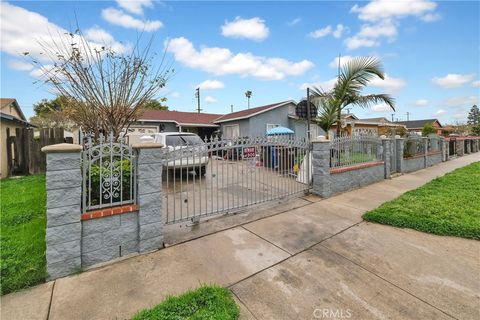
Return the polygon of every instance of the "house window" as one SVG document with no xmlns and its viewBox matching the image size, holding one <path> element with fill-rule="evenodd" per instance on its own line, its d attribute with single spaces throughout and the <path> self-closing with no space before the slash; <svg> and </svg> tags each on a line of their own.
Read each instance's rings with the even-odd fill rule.
<svg viewBox="0 0 480 320">
<path fill-rule="evenodd" d="M 223 127 L 223 134 L 224 138 L 231 139 L 239 137 L 240 133 L 239 132 L 239 125 L 237 124 L 235 125 L 227 125 Z"/>
<path fill-rule="evenodd" d="M 280 126 L 279 124 L 266 124 L 266 132 L 267 132 L 272 129 L 277 127 L 281 127 Z"/>
</svg>

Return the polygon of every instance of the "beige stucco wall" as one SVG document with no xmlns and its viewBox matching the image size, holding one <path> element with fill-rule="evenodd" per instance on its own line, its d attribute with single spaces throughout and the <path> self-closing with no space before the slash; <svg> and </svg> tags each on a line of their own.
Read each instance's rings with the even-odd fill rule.
<svg viewBox="0 0 480 320">
<path fill-rule="evenodd" d="M 1 120 L 0 124 L 0 141 L 1 139 L 0 148 L 0 178 L 4 178 L 8 176 L 7 150 L 7 137 L 6 132 L 8 127 L 10 130 L 10 135 L 14 137 L 16 128 L 21 128 L 22 126 L 13 122 Z"/>
<path fill-rule="evenodd" d="M 11 105 L 6 105 L 1 108 L 1 112 L 5 114 L 7 114 L 15 117 L 19 119 L 22 119 L 21 115 L 17 112 L 17 109 L 12 105 L 14 104 L 9 104 Z"/>
</svg>

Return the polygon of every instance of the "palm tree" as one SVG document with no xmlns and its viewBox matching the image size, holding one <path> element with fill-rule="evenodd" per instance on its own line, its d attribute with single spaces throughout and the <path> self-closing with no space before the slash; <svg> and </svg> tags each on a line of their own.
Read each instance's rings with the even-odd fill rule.
<svg viewBox="0 0 480 320">
<path fill-rule="evenodd" d="M 362 95 L 362 89 L 367 86 L 370 81 L 377 77 L 383 80 L 385 76 L 380 60 L 374 57 L 359 57 L 351 60 L 340 69 L 337 81 L 332 90 L 327 92 L 324 91 L 320 88 L 312 88 L 312 101 L 321 109 L 319 123 L 322 127 L 322 121 L 326 126 L 327 130 L 335 123 L 337 123 L 337 135 L 340 135 L 340 124 L 342 111 L 349 105 L 358 106 L 362 108 L 368 108 L 372 105 L 381 103 L 385 103 L 393 110 L 395 110 L 395 103 L 394 98 L 387 94 L 374 94 Z M 331 119 L 335 117 L 335 122 Z M 336 117 L 332 116 L 336 114 Z"/>
</svg>

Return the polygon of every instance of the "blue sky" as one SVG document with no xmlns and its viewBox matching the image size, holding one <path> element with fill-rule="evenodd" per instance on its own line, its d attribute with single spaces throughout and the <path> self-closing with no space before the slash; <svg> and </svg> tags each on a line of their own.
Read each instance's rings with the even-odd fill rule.
<svg viewBox="0 0 480 320">
<path fill-rule="evenodd" d="M 48 87 L 34 84 L 36 70 L 22 61 L 21 52 L 38 52 L 37 39 L 46 37 L 58 30 L 73 30 L 76 19 L 90 41 L 103 42 L 125 52 L 143 31 L 142 40 L 154 35 L 154 52 L 163 53 L 168 39 L 167 58 L 173 63 L 176 73 L 159 96 L 166 96 L 171 110 L 194 111 L 196 107 L 195 88 L 201 84 L 202 109 L 210 113 L 228 113 L 232 103 L 235 111 L 246 108 L 245 90 L 252 90 L 251 107 L 289 99 L 299 100 L 305 93 L 305 88 L 310 85 L 322 86 L 326 90 L 332 85 L 337 72 L 335 59 L 341 53 L 344 62 L 350 57 L 370 55 L 378 56 L 382 60 L 387 76 L 386 80 L 374 82 L 365 92 L 389 92 L 396 98 L 397 111 L 394 117 L 404 120 L 408 111 L 411 119 L 438 118 L 443 123 L 465 122 L 467 112 L 473 104 L 478 104 L 480 93 L 480 2 L 435 2 L 428 0 L 404 1 L 275 2 L 164 2 L 148 0 L 133 1 L 119 0 L 90 2 L 58 1 L 53 2 L 25 1 L 1 2 L 1 97 L 16 97 L 28 118 L 33 114 L 32 105 L 43 98 L 50 98 Z M 380 105 L 368 110 L 357 108 L 350 110 L 361 117 L 391 117 L 391 112 Z"/>
</svg>

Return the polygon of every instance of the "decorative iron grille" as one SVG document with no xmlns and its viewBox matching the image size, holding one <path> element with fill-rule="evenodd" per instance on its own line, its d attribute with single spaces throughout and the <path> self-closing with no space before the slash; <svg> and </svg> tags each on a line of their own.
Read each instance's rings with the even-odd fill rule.
<svg viewBox="0 0 480 320">
<path fill-rule="evenodd" d="M 334 138 L 330 143 L 330 167 L 335 168 L 344 167 L 378 160 L 382 157 L 380 155 L 381 140 L 378 136 L 370 135 L 356 135 L 354 136 L 342 136 Z"/>
<path fill-rule="evenodd" d="M 83 195 L 82 208 L 84 212 L 95 209 L 120 205 L 136 203 L 136 158 L 131 147 L 126 144 L 122 138 L 116 140 L 111 133 L 107 138 L 101 134 L 97 140 L 91 136 L 84 138 L 84 149 L 82 157 L 83 189 Z"/>
<path fill-rule="evenodd" d="M 408 158 L 417 156 L 418 155 L 424 155 L 426 150 L 425 149 L 425 142 L 423 138 L 421 136 L 413 134 L 413 135 L 408 136 L 405 141 L 404 150 L 404 158 Z"/>
</svg>

